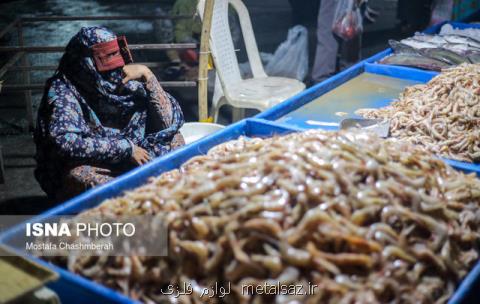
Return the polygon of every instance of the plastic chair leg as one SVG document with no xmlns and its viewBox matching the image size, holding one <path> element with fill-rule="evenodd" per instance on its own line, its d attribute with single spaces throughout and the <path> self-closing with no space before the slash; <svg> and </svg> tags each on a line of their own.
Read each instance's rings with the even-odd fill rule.
<svg viewBox="0 0 480 304">
<path fill-rule="evenodd" d="M 233 107 L 232 112 L 232 122 L 236 122 L 239 121 L 245 117 L 245 108 L 241 108 Z"/>
<path fill-rule="evenodd" d="M 213 113 L 214 119 L 214 123 L 217 123 L 218 121 L 218 117 L 220 109 L 226 102 L 224 97 L 222 97 L 217 101 L 219 102 L 214 103 L 212 111 Z"/>
</svg>

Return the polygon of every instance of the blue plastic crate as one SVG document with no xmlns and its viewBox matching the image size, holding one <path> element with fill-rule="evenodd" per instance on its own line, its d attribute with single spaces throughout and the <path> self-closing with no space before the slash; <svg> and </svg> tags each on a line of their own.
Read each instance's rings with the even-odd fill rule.
<svg viewBox="0 0 480 304">
<path fill-rule="evenodd" d="M 219 144 L 242 136 L 251 137 L 268 137 L 278 134 L 284 134 L 300 130 L 291 127 L 287 128 L 268 121 L 261 121 L 253 119 L 241 121 L 223 130 L 182 148 L 172 153 L 157 159 L 118 178 L 104 185 L 86 192 L 32 219 L 31 221 L 41 221 L 53 216 L 64 215 L 73 215 L 85 210 L 96 206 L 106 199 L 121 195 L 124 191 L 132 189 L 145 183 L 149 177 L 157 176 L 164 172 L 177 168 L 188 160 L 197 155 L 205 154 L 211 148 Z M 48 286 L 58 293 L 63 303 L 74 304 L 88 304 L 135 303 L 131 299 L 109 288 L 103 286 L 51 264 L 37 258 L 30 257 L 39 263 L 59 273 L 60 277 L 58 281 L 47 284 Z M 0 236 L 0 243 L 7 244 L 22 232 L 24 225 L 17 225 Z"/>
<path fill-rule="evenodd" d="M 363 73 L 368 73 L 381 75 L 395 78 L 420 82 L 427 82 L 439 73 L 428 71 L 424 71 L 416 69 L 404 67 L 372 64 L 368 62 L 385 54 L 381 53 L 373 59 L 368 59 L 359 63 L 312 87 L 263 112 L 258 114 L 256 118 L 271 120 L 277 120 L 286 115 L 296 110 L 342 85 Z M 341 111 L 341 106 L 339 103 L 339 111 Z M 301 127 L 305 127 L 305 125 L 298 125 Z M 384 102 L 381 106 L 386 104 Z"/>
<path fill-rule="evenodd" d="M 306 107 L 316 99 L 323 95 L 331 92 L 342 85 L 363 73 L 369 73 L 387 76 L 402 79 L 416 81 L 420 83 L 425 83 L 439 73 L 429 71 L 425 71 L 413 68 L 375 64 L 364 62 L 342 72 L 323 82 L 316 85 L 296 96 L 256 116 L 257 118 L 278 121 L 278 124 L 289 127 L 289 125 L 303 129 L 313 129 L 317 128 L 327 130 L 339 130 L 339 122 L 342 118 L 332 114 L 332 110 L 328 111 L 331 115 L 325 117 L 325 112 L 321 115 L 323 119 L 312 124 L 311 120 L 316 114 L 312 111 L 304 111 L 308 116 L 293 117 L 286 120 L 281 118 L 289 116 L 295 111 L 301 111 L 301 107 Z M 475 164 L 451 160 L 444 160 L 454 167 L 465 172 L 476 172 L 480 177 L 480 164 Z M 376 108 L 384 107 L 397 97 L 393 95 L 391 99 L 377 98 L 373 98 L 367 107 Z M 342 103 L 339 102 L 334 105 L 336 111 L 343 111 Z M 362 105 L 357 108 L 362 108 Z M 319 110 L 323 109 L 319 107 Z"/>
<path fill-rule="evenodd" d="M 424 32 L 428 34 L 435 34 L 440 32 L 442 26 L 446 24 L 450 24 L 455 28 L 461 29 L 476 28 L 480 28 L 480 24 L 465 23 L 459 22 L 450 22 L 446 21 L 441 23 L 440 23 L 433 26 L 425 30 Z"/>
<path fill-rule="evenodd" d="M 404 87 L 426 82 L 437 74 L 432 72 L 421 72 L 409 68 L 375 65 L 368 63 L 364 63 L 348 73 L 330 79 L 314 87 L 316 94 L 311 94 L 307 91 L 296 97 L 303 102 L 303 95 L 318 96 L 312 99 L 307 103 L 299 102 L 294 98 L 292 102 L 273 108 L 257 117 L 269 119 L 303 128 L 315 128 L 320 127 L 326 129 L 337 130 L 341 120 L 348 117 L 353 118 L 358 117 L 353 113 L 360 108 L 380 108 L 386 106 L 402 92 Z M 348 116 L 342 117 L 336 115 L 337 112 L 344 112 Z"/>
<path fill-rule="evenodd" d="M 290 115 L 296 111 L 302 111 L 302 108 L 309 106 L 317 99 L 328 93 L 333 93 L 335 89 L 343 85 L 364 73 L 368 73 L 373 74 L 390 77 L 394 79 L 410 81 L 413 83 L 425 83 L 439 73 L 428 71 L 422 71 L 415 69 L 403 67 L 372 64 L 367 62 L 363 62 L 354 66 L 314 86 L 282 103 L 259 114 L 256 117 L 302 128 L 317 128 L 316 126 L 307 124 L 306 120 L 311 119 L 316 119 L 317 112 L 309 111 L 304 110 L 305 115 L 299 115 L 286 120 L 285 117 Z M 322 104 L 318 106 L 319 112 L 324 112 L 321 106 L 327 106 L 330 111 L 321 115 L 324 123 L 337 123 L 330 126 L 326 125 L 322 127 L 323 129 L 338 130 L 338 124 L 342 117 L 335 116 L 333 112 L 338 111 L 343 111 L 345 107 L 342 101 L 335 101 L 335 104 Z M 368 107 L 377 108 L 382 107 L 388 104 L 394 99 L 398 97 L 398 93 L 390 95 L 390 98 L 379 97 L 372 94 Z M 352 96 L 352 99 L 345 102 L 355 102 L 355 97 Z M 367 106 L 364 104 L 355 108 L 355 110 Z"/>
<path fill-rule="evenodd" d="M 224 142 L 235 139 L 240 136 L 253 137 L 268 137 L 277 134 L 285 134 L 302 130 L 292 126 L 286 126 L 260 119 L 250 119 L 242 121 L 204 139 L 174 152 L 164 157 L 155 160 L 147 165 L 130 172 L 107 184 L 87 192 L 39 216 L 31 221 L 40 221 L 56 215 L 76 214 L 82 211 L 96 206 L 106 199 L 120 195 L 125 191 L 143 184 L 148 178 L 179 167 L 183 163 L 194 156 L 206 153 L 210 148 Z M 60 297 L 63 303 L 74 304 L 88 304 L 137 303 L 127 297 L 111 289 L 72 273 L 64 269 L 45 262 L 37 258 L 31 257 L 30 258 L 60 274 L 60 280 L 48 284 Z M 474 268 L 464 280 L 449 302 L 450 304 L 471 303 L 480 303 L 480 295 L 476 291 L 480 284 L 480 262 Z M 0 243 L 6 243 L 18 236 L 21 229 L 21 224 L 5 232 L 0 238 Z"/>
</svg>

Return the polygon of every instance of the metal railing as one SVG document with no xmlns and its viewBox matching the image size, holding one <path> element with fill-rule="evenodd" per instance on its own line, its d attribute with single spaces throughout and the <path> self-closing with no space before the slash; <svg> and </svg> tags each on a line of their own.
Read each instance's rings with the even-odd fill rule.
<svg viewBox="0 0 480 304">
<path fill-rule="evenodd" d="M 55 22 L 60 21 L 86 21 L 109 20 L 145 20 L 168 19 L 176 20 L 179 19 L 192 18 L 192 16 L 178 16 L 144 15 L 142 16 L 54 16 L 32 17 L 20 17 L 16 19 L 0 31 L 0 39 L 8 33 L 16 29 L 18 44 L 17 46 L 12 46 L 0 47 L 0 54 L 13 52 L 13 56 L 9 58 L 5 64 L 0 67 L 0 80 L 9 71 L 18 71 L 22 73 L 22 83 L 18 84 L 11 84 L 3 83 L 2 92 L 24 92 L 27 124 L 24 131 L 31 131 L 34 126 L 32 100 L 32 91 L 39 91 L 44 89 L 44 83 L 32 83 L 30 75 L 31 71 L 42 71 L 55 70 L 58 66 L 48 65 L 40 66 L 30 65 L 27 56 L 30 53 L 41 53 L 64 52 L 65 46 L 29 46 L 25 45 L 23 34 L 24 23 L 34 22 L 49 21 Z M 128 47 L 133 51 L 142 50 L 171 50 L 196 49 L 197 45 L 193 43 L 183 43 L 181 44 L 132 44 Z M 160 84 L 165 87 L 194 87 L 197 85 L 196 81 L 167 81 Z M 146 63 L 141 63 L 151 67 L 160 67 L 161 65 L 157 62 L 150 62 Z M 21 65 L 16 65 L 19 61 Z"/>
</svg>

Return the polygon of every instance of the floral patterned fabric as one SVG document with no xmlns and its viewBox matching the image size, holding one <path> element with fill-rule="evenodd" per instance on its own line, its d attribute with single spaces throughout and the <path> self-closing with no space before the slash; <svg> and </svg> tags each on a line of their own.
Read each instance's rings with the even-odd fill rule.
<svg viewBox="0 0 480 304">
<path fill-rule="evenodd" d="M 89 27 L 82 29 L 71 39 L 61 60 L 58 70 L 47 82 L 45 91 L 38 113 L 37 126 L 34 137 L 37 148 L 35 176 L 46 193 L 52 197 L 58 197 L 58 193 L 67 189 L 69 193 L 76 194 L 69 183 L 73 178 L 79 186 L 79 192 L 106 181 L 132 168 L 130 162 L 134 144 L 147 150 L 152 158 L 160 156 L 184 144 L 183 139 L 178 131 L 184 122 L 183 114 L 177 101 L 162 89 L 155 76 L 145 83 L 137 81 L 130 81 L 122 86 L 122 70 L 118 69 L 101 73 L 97 71 L 90 51 L 92 45 L 113 40 L 117 37 L 110 31 L 102 27 Z"/>
</svg>

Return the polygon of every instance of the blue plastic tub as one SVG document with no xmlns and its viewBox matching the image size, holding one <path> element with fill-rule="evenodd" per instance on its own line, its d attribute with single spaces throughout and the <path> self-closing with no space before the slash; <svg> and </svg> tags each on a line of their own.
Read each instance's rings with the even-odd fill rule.
<svg viewBox="0 0 480 304">
<path fill-rule="evenodd" d="M 431 72 L 420 72 L 408 68 L 400 67 L 382 66 L 365 63 L 340 79 L 333 84 L 328 80 L 315 87 L 317 93 L 320 91 L 326 91 L 318 97 L 299 107 L 300 102 L 294 101 L 288 111 L 279 117 L 281 111 L 275 109 L 271 112 L 271 116 L 266 113 L 262 117 L 274 120 L 278 122 L 293 125 L 304 128 L 316 128 L 319 126 L 323 128 L 333 129 L 337 129 L 341 120 L 345 118 L 356 118 L 355 111 L 361 108 L 380 108 L 386 106 L 402 92 L 408 86 L 414 85 L 428 81 L 436 74 Z M 329 91 L 323 90 L 324 86 L 329 87 Z M 302 96 L 298 96 L 300 100 Z"/>
<path fill-rule="evenodd" d="M 432 78 L 439 73 L 428 71 L 424 71 L 416 69 L 404 67 L 383 65 L 374 64 L 367 62 L 384 55 L 385 51 L 372 58 L 361 62 L 310 88 L 263 112 L 258 114 L 256 118 L 271 120 L 277 120 L 309 103 L 318 98 L 328 93 L 356 77 L 363 73 L 370 73 L 405 80 L 409 80 L 420 83 L 428 82 Z M 339 111 L 341 111 L 341 105 L 339 104 Z M 305 127 L 303 124 L 298 126 Z M 383 102 L 382 106 L 386 104 Z M 393 97 L 398 97 L 398 95 Z"/>
<path fill-rule="evenodd" d="M 461 29 L 474 28 L 480 28 L 480 24 L 474 24 L 458 22 L 450 22 L 446 21 L 441 23 L 440 23 L 433 26 L 425 30 L 424 32 L 428 34 L 436 34 L 440 32 L 442 26 L 446 24 L 450 24 L 455 28 Z"/>
<path fill-rule="evenodd" d="M 251 137 L 268 137 L 277 134 L 285 134 L 302 130 L 293 126 L 286 126 L 260 119 L 249 119 L 237 123 L 200 141 L 180 149 L 169 155 L 155 160 L 147 165 L 128 173 L 105 185 L 87 192 L 39 216 L 31 221 L 46 219 L 55 215 L 76 214 L 82 211 L 96 206 L 104 200 L 120 195 L 125 191 L 141 185 L 150 177 L 155 176 L 178 167 L 186 161 L 194 156 L 206 153 L 211 148 L 219 144 L 242 136 Z M 115 291 L 56 266 L 45 262 L 37 258 L 30 258 L 57 272 L 60 276 L 60 280 L 48 284 L 60 297 L 63 303 L 74 304 L 91 304 L 134 303 L 136 302 Z M 480 286 L 480 264 L 479 262 L 465 279 L 449 302 L 450 304 L 465 303 L 480 303 L 480 294 L 476 291 Z M 6 243 L 16 237 L 21 229 L 19 225 L 5 232 L 0 239 L 0 243 Z"/>
<path fill-rule="evenodd" d="M 274 135 L 298 131 L 299 129 L 280 126 L 268 121 L 261 121 L 253 119 L 241 121 L 221 131 L 189 145 L 161 158 L 155 160 L 118 178 L 111 182 L 89 191 L 50 210 L 31 220 L 32 221 L 41 221 L 53 216 L 62 215 L 73 215 L 85 210 L 96 206 L 106 199 L 121 195 L 125 191 L 137 187 L 145 183 L 149 177 L 157 176 L 164 172 L 177 168 L 182 164 L 194 156 L 206 153 L 210 148 L 227 141 L 235 139 L 241 136 L 254 137 L 269 137 Z M 87 304 L 134 303 L 134 301 L 115 291 L 56 266 L 45 262 L 37 258 L 30 257 L 45 266 L 50 268 L 59 273 L 61 279 L 47 285 L 60 295 L 62 303 L 75 304 Z M 7 243 L 15 238 L 22 230 L 23 225 L 19 225 L 7 231 L 0 238 L 0 243 Z"/>
<path fill-rule="evenodd" d="M 292 126 L 303 129 L 314 129 L 318 128 L 326 130 L 338 130 L 340 121 L 346 117 L 340 117 L 333 114 L 336 111 L 341 112 L 347 107 L 343 105 L 341 100 L 331 105 L 325 105 L 323 109 L 324 104 L 318 107 L 318 112 L 311 111 L 309 108 L 317 98 L 328 93 L 334 94 L 334 90 L 363 73 L 368 73 L 386 76 L 398 79 L 409 80 L 420 83 L 425 83 L 439 73 L 404 67 L 373 64 L 366 61 L 342 72 L 327 80 L 312 87 L 298 95 L 258 115 L 257 118 L 265 119 L 275 121 L 280 125 L 287 126 Z M 451 160 L 444 160 L 457 169 L 467 172 L 476 172 L 480 177 L 480 164 L 475 164 Z M 375 108 L 383 107 L 399 96 L 397 95 L 386 98 L 379 96 L 372 96 L 368 103 L 368 107 Z M 350 108 L 352 107 L 351 100 L 345 104 Z M 365 103 L 355 108 L 365 108 Z M 315 116 L 321 117 L 321 119 L 315 119 Z M 347 117 L 356 117 L 354 114 Z"/>
</svg>

